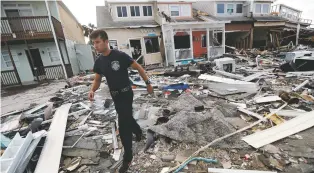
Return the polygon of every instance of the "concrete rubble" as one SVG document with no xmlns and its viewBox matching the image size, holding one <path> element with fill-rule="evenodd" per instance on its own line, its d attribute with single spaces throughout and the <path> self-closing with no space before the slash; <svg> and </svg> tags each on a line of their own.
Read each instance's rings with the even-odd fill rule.
<svg viewBox="0 0 314 173">
<path fill-rule="evenodd" d="M 295 64 L 288 64 L 284 58 L 276 56 L 285 53 L 276 51 L 241 50 L 241 54 L 235 49 L 222 57 L 228 60 L 223 59 L 210 62 L 194 62 L 184 66 L 180 72 L 171 67 L 150 70 L 148 73 L 155 89 L 154 95 L 148 95 L 143 82 L 137 72 L 130 71 L 130 79 L 133 83 L 134 98 L 133 107 L 133 115 L 143 130 L 145 139 L 139 142 L 133 142 L 134 157 L 129 172 L 223 172 L 284 172 L 289 173 L 296 172 L 309 173 L 314 170 L 314 130 L 313 125 L 308 122 L 302 132 L 297 130 L 298 126 L 293 124 L 298 120 L 314 120 L 309 116 L 314 116 L 314 71 L 302 71 L 302 67 L 293 68 Z M 83 76 L 77 76 L 69 80 L 65 88 L 61 88 L 53 97 L 39 105 L 33 105 L 28 108 L 1 115 L 1 151 L 2 156 L 15 158 L 10 160 L 1 156 L 1 163 L 7 166 L 0 171 L 12 173 L 12 169 L 21 172 L 37 172 L 48 166 L 47 160 L 61 160 L 59 165 L 56 169 L 60 173 L 78 173 L 115 172 L 121 164 L 123 153 L 123 149 L 119 135 L 117 124 L 117 115 L 104 77 L 101 87 L 96 93 L 94 102 L 88 101 L 87 95 L 93 79 L 93 73 Z M 259 134 L 268 134 L 273 129 L 282 126 L 292 131 L 286 135 L 276 131 L 274 135 L 281 135 L 284 137 L 264 140 L 263 144 L 259 143 Z M 233 67 L 231 71 L 224 71 L 223 63 L 231 63 Z M 22 148 L 15 153 L 9 153 L 13 147 Z M 13 144 L 17 139 L 28 142 L 24 143 Z M 53 158 L 48 159 L 47 151 L 53 153 Z M 61 108 L 66 105 L 70 107 L 68 112 Z M 66 128 L 54 128 L 61 123 Z M 50 141 L 59 141 L 57 146 Z M 56 154 L 62 150 L 61 156 Z M 250 136 L 250 142 L 246 140 Z M 17 156 L 24 159 L 20 160 Z"/>
</svg>

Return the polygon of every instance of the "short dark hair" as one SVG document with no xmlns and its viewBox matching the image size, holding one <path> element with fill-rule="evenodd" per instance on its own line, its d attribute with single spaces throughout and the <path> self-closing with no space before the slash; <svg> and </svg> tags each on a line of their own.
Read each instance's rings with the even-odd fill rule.
<svg viewBox="0 0 314 173">
<path fill-rule="evenodd" d="M 90 37 L 91 41 L 93 39 L 95 39 L 99 37 L 104 41 L 108 40 L 108 35 L 107 34 L 104 30 L 98 29 L 93 31 L 92 32 L 89 37 Z"/>
</svg>

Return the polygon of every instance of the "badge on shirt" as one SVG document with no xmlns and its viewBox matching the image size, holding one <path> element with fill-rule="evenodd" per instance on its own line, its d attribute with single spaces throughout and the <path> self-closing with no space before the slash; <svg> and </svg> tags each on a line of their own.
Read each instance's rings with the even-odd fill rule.
<svg viewBox="0 0 314 173">
<path fill-rule="evenodd" d="M 111 64 L 111 66 L 114 71 L 118 71 L 120 68 L 120 66 L 119 61 L 112 61 Z"/>
</svg>

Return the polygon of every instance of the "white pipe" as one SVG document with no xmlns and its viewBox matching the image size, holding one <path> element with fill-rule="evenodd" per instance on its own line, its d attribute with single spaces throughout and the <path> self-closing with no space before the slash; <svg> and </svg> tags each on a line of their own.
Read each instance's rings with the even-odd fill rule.
<svg viewBox="0 0 314 173">
<path fill-rule="evenodd" d="M 61 65 L 62 65 L 65 77 L 65 79 L 68 79 L 68 76 L 67 75 L 65 66 L 62 60 L 62 58 L 59 46 L 57 42 L 57 39 L 54 27 L 53 26 L 51 15 L 49 7 L 48 2 L 49 1 L 45 0 L 46 7 L 47 9 L 49 22 L 51 27 L 54 39 L 58 53 L 60 59 Z"/>
</svg>

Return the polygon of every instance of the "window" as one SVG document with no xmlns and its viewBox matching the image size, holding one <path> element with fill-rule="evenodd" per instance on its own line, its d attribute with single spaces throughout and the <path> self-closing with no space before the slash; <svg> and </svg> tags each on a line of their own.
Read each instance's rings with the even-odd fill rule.
<svg viewBox="0 0 314 173">
<path fill-rule="evenodd" d="M 262 12 L 265 14 L 269 13 L 269 4 L 263 4 L 262 10 L 263 8 Z"/>
<path fill-rule="evenodd" d="M 13 67 L 13 64 L 10 58 L 9 52 L 6 50 L 4 50 L 1 52 L 2 58 L 6 67 Z M 19 66 L 19 63 L 17 55 L 15 52 L 11 51 L 12 56 L 15 64 L 17 66 Z"/>
<path fill-rule="evenodd" d="M 170 12 L 171 16 L 180 16 L 180 12 L 178 11 L 180 11 L 180 7 L 178 6 L 170 6 Z"/>
<path fill-rule="evenodd" d="M 147 54 L 151 53 L 155 53 L 160 51 L 159 46 L 159 44 L 158 37 L 150 37 L 148 38 L 144 38 L 145 45 L 146 51 Z"/>
<path fill-rule="evenodd" d="M 143 6 L 143 15 L 146 16 L 152 16 L 152 6 Z"/>
<path fill-rule="evenodd" d="M 255 7 L 255 13 L 261 13 L 262 9 L 261 11 L 262 5 L 260 4 L 256 4 Z"/>
<path fill-rule="evenodd" d="M 237 4 L 236 7 L 236 13 L 242 13 L 243 9 L 243 4 Z"/>
<path fill-rule="evenodd" d="M 140 16 L 140 11 L 139 6 L 130 6 L 131 16 L 134 16 L 132 17 L 136 16 Z"/>
<path fill-rule="evenodd" d="M 234 4 L 227 4 L 227 13 L 230 14 L 234 13 Z"/>
<path fill-rule="evenodd" d="M 48 55 L 50 58 L 51 62 L 56 62 L 60 61 L 59 54 L 58 56 L 58 51 L 55 49 L 47 48 Z"/>
<path fill-rule="evenodd" d="M 217 4 L 217 13 L 224 13 L 224 4 Z"/>
<path fill-rule="evenodd" d="M 201 39 L 202 43 L 201 41 L 201 47 L 206 48 L 207 46 L 206 42 L 207 44 L 206 39 L 206 35 L 201 35 Z"/>
<path fill-rule="evenodd" d="M 127 17 L 127 10 L 126 6 L 118 6 L 117 9 L 118 17 Z"/>
</svg>

